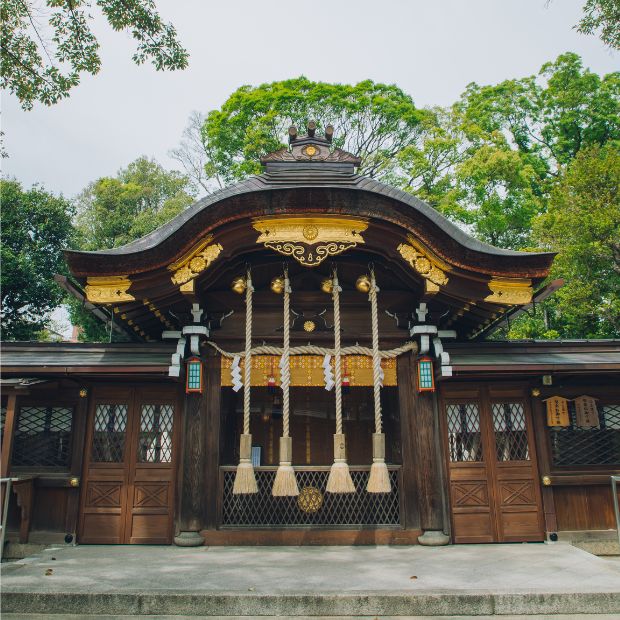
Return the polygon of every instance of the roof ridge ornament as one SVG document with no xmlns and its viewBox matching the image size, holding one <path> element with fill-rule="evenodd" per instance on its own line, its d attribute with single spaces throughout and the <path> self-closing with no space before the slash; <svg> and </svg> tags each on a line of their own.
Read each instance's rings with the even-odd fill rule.
<svg viewBox="0 0 620 620">
<path fill-rule="evenodd" d="M 361 165 L 361 158 L 340 148 L 333 146 L 334 129 L 333 125 L 326 125 L 324 137 L 316 134 L 317 122 L 312 120 L 307 123 L 307 134 L 299 137 L 297 127 L 293 125 L 288 129 L 288 137 L 289 145 L 261 157 L 260 161 L 264 165 L 276 163 L 327 163 L 344 164 L 355 167 Z"/>
</svg>

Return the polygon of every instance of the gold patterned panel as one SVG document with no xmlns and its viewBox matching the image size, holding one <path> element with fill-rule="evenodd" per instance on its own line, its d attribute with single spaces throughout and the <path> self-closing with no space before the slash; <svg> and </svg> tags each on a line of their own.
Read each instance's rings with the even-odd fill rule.
<svg viewBox="0 0 620 620">
<path fill-rule="evenodd" d="M 91 276 L 87 278 L 87 283 L 85 287 L 85 291 L 87 300 L 93 303 L 116 303 L 132 301 L 136 298 L 127 291 L 131 285 L 131 281 L 128 276 Z"/>
<path fill-rule="evenodd" d="M 309 267 L 317 266 L 330 256 L 338 254 L 365 242 L 361 234 L 367 229 L 368 224 L 365 220 L 349 218 L 307 217 L 291 217 L 287 218 L 273 218 L 255 219 L 252 226 L 260 233 L 257 242 L 279 253 L 293 258 L 303 265 Z"/>
<path fill-rule="evenodd" d="M 291 387 L 324 387 L 323 357 L 312 355 L 297 355 L 290 358 L 291 370 Z M 372 357 L 360 355 L 342 356 L 341 362 L 342 374 L 349 377 L 351 387 L 373 386 Z M 279 368 L 280 356 L 258 355 L 252 357 L 251 386 L 265 387 L 270 376 L 274 377 L 277 385 L 281 385 Z M 384 374 L 384 387 L 397 386 L 396 363 L 396 358 L 382 359 L 381 364 Z M 232 387 L 231 371 L 232 358 L 221 357 L 221 387 Z M 243 377 L 244 359 L 240 363 L 242 370 L 241 376 Z M 332 370 L 334 366 L 334 361 L 332 357 Z"/>
<path fill-rule="evenodd" d="M 168 266 L 167 269 L 174 272 L 171 278 L 174 285 L 185 285 L 196 277 L 210 266 L 218 257 L 223 249 L 222 245 L 218 243 L 211 243 L 214 237 L 210 235 L 197 244 L 192 249 L 179 259 Z"/>
<path fill-rule="evenodd" d="M 440 286 L 447 284 L 449 279 L 445 272 L 451 269 L 449 265 L 437 257 L 412 236 L 408 236 L 409 243 L 400 244 L 397 248 L 403 259 L 420 275 L 426 280 L 427 292 L 438 292 Z"/>
<path fill-rule="evenodd" d="M 493 278 L 488 284 L 491 294 L 485 297 L 485 301 L 501 304 L 522 305 L 530 303 L 532 299 L 533 293 L 532 284 L 530 279 L 499 279 Z"/>
</svg>

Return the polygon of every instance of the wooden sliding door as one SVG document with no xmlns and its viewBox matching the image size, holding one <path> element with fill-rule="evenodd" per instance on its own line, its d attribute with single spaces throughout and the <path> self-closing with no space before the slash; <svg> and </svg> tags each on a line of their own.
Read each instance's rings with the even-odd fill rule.
<svg viewBox="0 0 620 620">
<path fill-rule="evenodd" d="M 474 388 L 449 388 L 443 396 L 443 426 L 449 476 L 453 542 L 474 543 L 544 540 L 544 530 L 542 508 L 530 411 L 524 391 L 481 386 Z"/>
<path fill-rule="evenodd" d="M 171 544 L 174 510 L 174 477 L 179 428 L 176 397 L 173 389 L 157 387 L 137 388 L 114 387 L 96 390 L 90 408 L 82 491 L 79 532 L 78 539 L 80 543 L 112 544 Z"/>
</svg>

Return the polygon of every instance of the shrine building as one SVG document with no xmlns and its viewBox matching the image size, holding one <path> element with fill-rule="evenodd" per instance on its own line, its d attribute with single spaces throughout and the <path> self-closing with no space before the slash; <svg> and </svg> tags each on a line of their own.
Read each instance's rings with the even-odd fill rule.
<svg viewBox="0 0 620 620">
<path fill-rule="evenodd" d="M 15 342 L 2 344 L 2 478 L 14 477 L 8 513 L 9 539 L 86 544 L 270 545 L 281 544 L 446 544 L 569 539 L 577 532 L 608 532 L 616 527 L 609 475 L 620 471 L 620 341 L 502 341 L 489 338 L 521 313 L 535 314 L 538 303 L 563 284 L 547 281 L 554 254 L 498 249 L 474 239 L 415 196 L 355 173 L 360 159 L 332 145 L 333 128 L 320 137 L 311 122 L 305 136 L 290 128 L 290 145 L 262 158 L 263 173 L 203 198 L 153 233 L 119 248 L 94 252 L 66 251 L 71 278 L 56 277 L 120 341 L 108 344 Z"/>
</svg>

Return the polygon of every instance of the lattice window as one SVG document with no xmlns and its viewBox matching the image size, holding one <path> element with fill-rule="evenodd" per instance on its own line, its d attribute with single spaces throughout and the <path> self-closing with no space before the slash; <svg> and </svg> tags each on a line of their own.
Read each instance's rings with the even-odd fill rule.
<svg viewBox="0 0 620 620">
<path fill-rule="evenodd" d="M 232 495 L 235 471 L 224 471 L 223 485 L 222 525 L 232 527 L 303 526 L 323 526 L 400 525 L 399 494 L 399 481 L 398 470 L 390 470 L 390 477 L 392 491 L 388 494 L 375 494 L 366 492 L 369 471 L 351 471 L 351 476 L 358 492 L 349 494 L 331 494 L 325 492 L 329 470 L 301 470 L 296 472 L 297 479 L 300 491 L 308 487 L 313 487 L 319 491 L 322 501 L 314 505 L 321 505 L 316 512 L 306 512 L 300 508 L 297 497 L 273 497 L 271 493 L 276 472 L 272 470 L 256 470 L 256 477 L 259 490 L 258 494 L 240 495 Z"/>
<path fill-rule="evenodd" d="M 20 409 L 13 442 L 12 465 L 17 466 L 57 467 L 64 468 L 69 467 L 73 409 L 68 407 L 38 406 L 25 406 Z"/>
<path fill-rule="evenodd" d="M 125 442 L 125 435 L 127 420 L 127 412 L 128 408 L 126 404 L 99 404 L 96 408 L 95 415 L 92 450 L 92 454 L 91 458 L 92 462 L 123 462 Z"/>
<path fill-rule="evenodd" d="M 525 461 L 530 460 L 524 405 L 520 402 L 492 403 L 493 426 L 495 435 L 496 455 L 498 461 Z"/>
<path fill-rule="evenodd" d="M 169 463 L 172 458 L 172 436 L 174 409 L 170 404 L 147 404 L 142 406 L 141 413 L 140 432 L 138 440 L 138 462 L 161 463 Z"/>
<path fill-rule="evenodd" d="M 460 403 L 458 404 L 447 404 L 446 409 L 450 461 L 455 462 L 471 462 L 484 460 L 481 440 L 479 407 L 477 403 Z"/>
<path fill-rule="evenodd" d="M 574 402 L 569 402 L 569 412 L 571 424 L 569 427 L 553 427 L 549 429 L 551 441 L 553 463 L 557 466 L 602 465 L 620 465 L 620 404 L 613 404 L 597 405 L 599 417 L 599 427 L 578 427 Z"/>
</svg>

